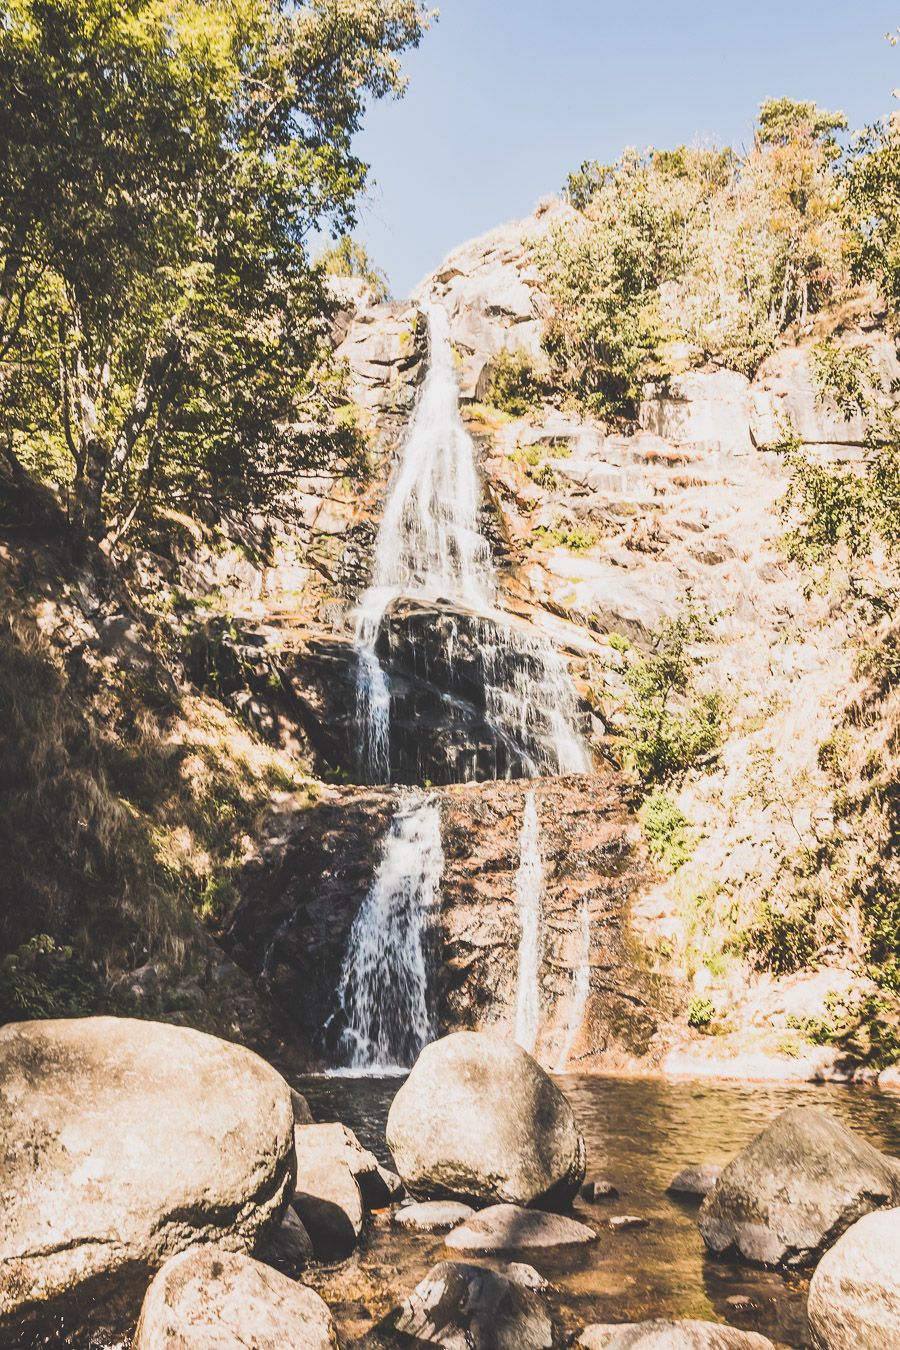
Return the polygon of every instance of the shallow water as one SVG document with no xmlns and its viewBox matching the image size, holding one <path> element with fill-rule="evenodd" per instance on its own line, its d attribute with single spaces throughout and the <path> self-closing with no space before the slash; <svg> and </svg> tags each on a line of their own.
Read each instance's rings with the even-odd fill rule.
<svg viewBox="0 0 900 1350">
<path fill-rule="evenodd" d="M 606 1177 L 619 1189 L 620 1199 L 593 1205 L 577 1201 L 575 1215 L 599 1230 L 599 1241 L 591 1247 L 546 1255 L 522 1253 L 553 1285 L 548 1297 L 559 1323 L 570 1333 L 591 1322 L 622 1322 L 658 1316 L 693 1317 L 726 1322 L 770 1336 L 776 1342 L 795 1348 L 808 1345 L 805 1314 L 806 1280 L 707 1257 L 696 1226 L 696 1205 L 669 1198 L 664 1190 L 677 1171 L 689 1162 L 725 1163 L 785 1107 L 802 1104 L 824 1108 L 886 1152 L 900 1155 L 900 1100 L 870 1089 L 803 1085 L 736 1085 L 563 1075 L 557 1080 L 572 1102 L 588 1148 L 588 1178 Z M 393 1228 L 388 1214 L 378 1214 L 355 1257 L 342 1266 L 322 1269 L 307 1276 L 332 1306 L 345 1345 L 364 1335 L 437 1261 L 451 1256 L 439 1236 L 412 1237 Z M 400 1083 L 397 1078 L 313 1078 L 298 1082 L 317 1120 L 343 1120 L 384 1163 L 390 1163 L 384 1140 L 387 1111 Z M 649 1228 L 611 1232 L 605 1221 L 614 1214 L 633 1214 L 649 1219 Z M 501 1265 L 517 1255 L 509 1252 L 501 1259 L 477 1258 L 481 1263 Z"/>
</svg>

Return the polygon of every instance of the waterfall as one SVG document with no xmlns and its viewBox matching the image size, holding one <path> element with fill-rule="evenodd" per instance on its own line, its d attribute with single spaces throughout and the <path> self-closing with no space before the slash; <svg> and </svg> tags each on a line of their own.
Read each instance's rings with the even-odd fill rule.
<svg viewBox="0 0 900 1350">
<path fill-rule="evenodd" d="M 580 906 L 578 931 L 579 941 L 578 960 L 573 972 L 571 1001 L 567 1017 L 565 1039 L 556 1067 L 556 1072 L 562 1073 L 566 1071 L 568 1060 L 585 1017 L 590 993 L 590 980 L 591 972 L 590 963 L 591 939 L 589 903 L 585 898 Z"/>
<path fill-rule="evenodd" d="M 514 1040 L 529 1053 L 534 1053 L 540 1021 L 541 906 L 543 887 L 543 869 L 539 846 L 539 823 L 534 792 L 527 794 L 520 838 L 520 861 L 515 884 L 520 930 L 516 995 L 516 1008 Z"/>
<path fill-rule="evenodd" d="M 479 526 L 480 490 L 473 443 L 462 421 L 447 312 L 437 304 L 423 304 L 429 325 L 429 367 L 399 460 L 391 479 L 375 548 L 372 579 L 358 606 L 355 639 L 357 654 L 357 716 L 360 761 L 368 782 L 390 781 L 390 683 L 376 649 L 388 609 L 401 596 L 449 603 L 472 616 L 483 670 L 486 717 L 500 736 L 517 743 L 528 775 L 589 771 L 590 758 L 575 728 L 576 700 L 564 663 L 544 639 L 518 630 L 495 606 L 497 583 L 489 545 Z"/>
<path fill-rule="evenodd" d="M 342 967 L 338 996 L 347 1021 L 340 1044 L 350 1067 L 378 1069 L 412 1065 L 421 1049 L 437 1035 L 429 979 L 428 929 L 440 900 L 440 883 L 444 865 L 438 804 L 419 792 L 406 794 L 392 820 L 374 881 L 354 921 Z"/>
</svg>

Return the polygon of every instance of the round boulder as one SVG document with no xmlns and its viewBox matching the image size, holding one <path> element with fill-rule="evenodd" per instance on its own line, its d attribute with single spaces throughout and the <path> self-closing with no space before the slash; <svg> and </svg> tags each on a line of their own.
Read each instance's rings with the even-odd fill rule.
<svg viewBox="0 0 900 1350">
<path fill-rule="evenodd" d="M 574 1343 L 577 1350 L 775 1350 L 773 1343 L 764 1336 L 725 1325 L 695 1320 L 657 1320 L 636 1324 L 597 1324 L 584 1329 Z"/>
<path fill-rule="evenodd" d="M 246 1256 L 207 1246 L 190 1249 L 169 1260 L 155 1277 L 146 1294 L 131 1350 L 245 1350 L 252 1345 L 253 1350 L 336 1350 L 338 1343 L 330 1313 L 324 1301 L 311 1289 Z"/>
<path fill-rule="evenodd" d="M 716 1254 L 735 1249 L 748 1261 L 769 1265 L 808 1266 L 852 1224 L 867 1213 L 882 1206 L 900 1203 L 900 1163 L 880 1152 L 824 1112 L 810 1107 L 795 1107 L 782 1113 L 725 1167 L 700 1209 L 699 1224 L 704 1241 Z"/>
<path fill-rule="evenodd" d="M 387 1141 L 403 1181 L 412 1194 L 561 1207 L 576 1196 L 585 1174 L 585 1147 L 568 1100 L 535 1060 L 515 1043 L 486 1033 L 458 1032 L 426 1046 L 392 1104 L 387 1122 Z"/>
<path fill-rule="evenodd" d="M 900 1345 L 900 1209 L 895 1208 L 869 1214 L 850 1227 L 822 1259 L 813 1275 L 809 1290 L 808 1315 L 814 1343 L 821 1350 L 855 1350 L 863 1345 L 868 1350 L 893 1350 Z"/>
<path fill-rule="evenodd" d="M 83 1296 L 94 1300 L 107 1290 L 138 1300 L 148 1277 L 166 1258 L 199 1241 L 212 1241 L 235 1250 L 249 1250 L 276 1223 L 294 1184 L 293 1114 L 289 1087 L 275 1071 L 250 1051 L 194 1030 L 140 1020 L 98 1017 L 13 1024 L 0 1030 L 0 1132 L 4 1140 L 3 1223 L 0 1232 L 0 1329 L 31 1314 L 62 1313 Z"/>
<path fill-rule="evenodd" d="M 398 1308 L 388 1315 L 380 1328 L 389 1336 L 402 1335 L 404 1344 L 418 1345 L 432 1343 L 453 1347 L 467 1347 L 471 1350 L 550 1350 L 554 1343 L 553 1327 L 539 1295 L 519 1281 L 480 1266 L 453 1262 L 441 1262 L 435 1266 Z"/>
<path fill-rule="evenodd" d="M 586 1244 L 597 1240 L 593 1229 L 564 1215 L 543 1212 L 514 1205 L 500 1204 L 484 1209 L 453 1230 L 446 1239 L 446 1245 L 456 1250 L 483 1253 L 500 1251 L 561 1247 Z"/>
</svg>

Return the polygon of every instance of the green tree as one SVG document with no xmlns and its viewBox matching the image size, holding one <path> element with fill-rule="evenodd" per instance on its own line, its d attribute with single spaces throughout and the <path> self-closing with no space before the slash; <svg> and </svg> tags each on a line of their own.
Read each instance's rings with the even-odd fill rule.
<svg viewBox="0 0 900 1350">
<path fill-rule="evenodd" d="M 350 449 L 349 434 L 332 423 L 322 345 L 330 304 L 322 269 L 309 261 L 309 240 L 317 229 L 349 230 L 367 169 L 351 148 L 368 100 L 403 91 L 399 54 L 418 41 L 429 18 L 415 0 L 314 0 L 299 7 L 268 0 L 6 0 L 0 32 L 0 87 L 6 134 L 0 153 L 0 334 L 7 457 L 32 463 L 43 446 L 57 463 L 70 462 L 71 512 L 75 523 L 96 538 L 121 532 L 156 503 L 265 505 L 302 472 Z"/>
<path fill-rule="evenodd" d="M 323 252 L 319 260 L 327 275 L 346 278 L 359 278 L 367 283 L 377 300 L 384 301 L 390 297 L 390 288 L 386 274 L 374 264 L 365 246 L 350 235 L 346 234 L 339 237 L 338 241 Z"/>
</svg>

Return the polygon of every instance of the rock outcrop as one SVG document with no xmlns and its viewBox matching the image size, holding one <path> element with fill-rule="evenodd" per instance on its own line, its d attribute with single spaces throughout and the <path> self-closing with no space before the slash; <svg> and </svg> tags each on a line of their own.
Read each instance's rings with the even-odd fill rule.
<svg viewBox="0 0 900 1350">
<path fill-rule="evenodd" d="M 798 1106 L 782 1113 L 724 1169 L 700 1210 L 699 1227 L 707 1246 L 717 1254 L 734 1250 L 749 1261 L 767 1265 L 809 1266 L 856 1221 L 879 1206 L 900 1204 L 900 1162 L 882 1154 L 823 1111 Z"/>
<path fill-rule="evenodd" d="M 8 1025 L 0 1031 L 0 1133 L 4 1139 L 3 1214 L 0 1235 L 0 1327 L 27 1313 L 53 1314 L 106 1291 L 129 1293 L 168 1257 L 197 1242 L 212 1241 L 232 1250 L 249 1251 L 278 1220 L 294 1183 L 293 1113 L 290 1092 L 285 1080 L 253 1053 L 196 1031 L 144 1021 L 99 1017 Z"/>
<path fill-rule="evenodd" d="M 514 1205 L 563 1205 L 577 1193 L 585 1172 L 585 1146 L 568 1101 L 534 1059 L 512 1041 L 482 1034 L 459 1032 L 427 1046 L 392 1103 L 387 1124 L 387 1141 L 401 1176 L 412 1194 L 504 1202 Z"/>
<path fill-rule="evenodd" d="M 328 1307 L 315 1291 L 244 1255 L 232 1253 L 213 1246 L 192 1248 L 169 1260 L 156 1275 L 146 1294 L 132 1350 L 244 1350 L 251 1345 L 256 1350 L 337 1350 L 338 1342 Z"/>
<path fill-rule="evenodd" d="M 396 1335 L 409 1339 L 407 1343 L 468 1347 L 472 1350 L 549 1350 L 554 1344 L 552 1323 L 539 1296 L 520 1282 L 480 1266 L 451 1262 L 441 1262 L 433 1268 L 400 1306 L 386 1318 L 382 1328 L 387 1335 L 386 1344 L 396 1344 L 390 1337 Z"/>
<path fill-rule="evenodd" d="M 895 1208 L 866 1215 L 846 1231 L 823 1257 L 813 1275 L 809 1290 L 808 1315 L 814 1343 L 818 1350 L 853 1350 L 864 1346 L 866 1350 L 892 1350 L 900 1344 L 900 1209 Z"/>
</svg>

